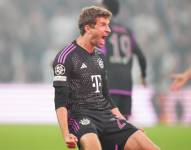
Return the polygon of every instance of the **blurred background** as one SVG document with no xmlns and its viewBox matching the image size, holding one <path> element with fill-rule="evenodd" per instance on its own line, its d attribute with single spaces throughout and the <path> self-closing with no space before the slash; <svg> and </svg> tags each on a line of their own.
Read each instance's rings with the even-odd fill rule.
<svg viewBox="0 0 191 150">
<path fill-rule="evenodd" d="M 76 38 L 79 34 L 77 25 L 79 13 L 82 7 L 96 4 L 99 0 L 56 0 L 52 1 L 44 0 L 0 0 L 0 149 L 8 150 L 49 149 L 64 149 L 56 118 L 53 99 L 54 97 L 54 90 L 52 86 L 53 73 L 51 66 L 53 60 L 57 52 L 63 48 L 67 43 Z M 144 0 L 144 2 L 139 0 L 120 0 L 121 4 L 121 9 L 119 15 L 115 19 L 131 28 L 134 32 L 135 36 L 147 59 L 147 81 L 148 85 L 146 88 L 141 86 L 139 77 L 140 73 L 136 59 L 134 59 L 133 74 L 134 85 L 133 108 L 132 117 L 130 121 L 136 125 L 145 127 L 151 137 L 164 149 L 175 150 L 173 146 L 184 145 L 181 149 L 187 150 L 191 149 L 188 140 L 191 136 L 191 88 L 190 83 L 180 91 L 172 93 L 169 89 L 172 74 L 182 72 L 191 65 L 191 0 Z M 40 140 L 45 139 L 44 142 L 39 143 L 35 146 L 31 147 L 30 142 L 23 137 L 31 135 L 33 141 L 40 136 Z M 166 143 L 172 143 L 177 140 L 172 140 L 172 135 L 174 132 L 173 128 L 177 131 L 181 131 L 177 135 L 178 142 L 169 146 L 165 145 L 165 141 L 171 140 Z M 165 133 L 160 137 L 167 138 L 163 141 L 154 134 Z M 182 144 L 178 138 L 184 139 Z M 51 141 L 53 146 L 47 146 Z M 24 142 L 27 147 L 22 147 Z M 20 142 L 15 140 L 20 138 Z M 11 142 L 13 146 L 8 145 Z"/>
</svg>

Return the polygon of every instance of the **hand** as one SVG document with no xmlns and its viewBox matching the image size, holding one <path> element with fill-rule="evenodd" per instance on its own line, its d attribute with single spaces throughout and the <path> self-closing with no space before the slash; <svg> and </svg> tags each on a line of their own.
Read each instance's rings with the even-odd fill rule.
<svg viewBox="0 0 191 150">
<path fill-rule="evenodd" d="M 77 137 L 72 134 L 68 134 L 65 138 L 65 142 L 68 148 L 76 148 L 77 141 L 78 141 Z"/>
<path fill-rule="evenodd" d="M 174 80 L 172 84 L 171 85 L 171 90 L 175 91 L 178 90 L 184 86 L 191 78 L 191 68 L 188 68 L 188 69 L 183 72 L 184 73 L 176 74 L 172 75 L 172 77 Z"/>
<path fill-rule="evenodd" d="M 117 107 L 115 108 L 114 108 L 111 110 L 112 112 L 116 117 L 116 118 L 126 120 L 126 119 L 121 113 Z"/>
<path fill-rule="evenodd" d="M 172 77 L 174 80 L 170 87 L 171 90 L 176 91 L 183 87 L 186 83 L 188 79 L 187 78 L 184 74 L 176 74 L 172 75 Z"/>
</svg>

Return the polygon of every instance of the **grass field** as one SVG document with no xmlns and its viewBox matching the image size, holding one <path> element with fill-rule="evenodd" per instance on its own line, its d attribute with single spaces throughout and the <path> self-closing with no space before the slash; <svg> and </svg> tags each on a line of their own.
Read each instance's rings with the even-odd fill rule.
<svg viewBox="0 0 191 150">
<path fill-rule="evenodd" d="M 61 135 L 58 126 L 54 125 L 0 125 L 0 150 L 67 150 L 67 149 L 63 143 Z M 156 144 L 160 146 L 162 150 L 191 150 L 191 127 L 175 126 L 156 126 L 152 128 L 146 128 L 145 131 L 146 133 Z"/>
</svg>

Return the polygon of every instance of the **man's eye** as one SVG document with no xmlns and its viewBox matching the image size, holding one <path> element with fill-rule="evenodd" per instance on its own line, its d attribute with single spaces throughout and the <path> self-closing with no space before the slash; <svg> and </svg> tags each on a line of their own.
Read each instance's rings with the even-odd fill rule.
<svg viewBox="0 0 191 150">
<path fill-rule="evenodd" d="M 103 27 L 107 27 L 107 25 L 105 24 L 100 25 Z"/>
<path fill-rule="evenodd" d="M 104 26 L 107 25 L 103 23 L 101 24 L 100 25 L 100 26 Z"/>
</svg>

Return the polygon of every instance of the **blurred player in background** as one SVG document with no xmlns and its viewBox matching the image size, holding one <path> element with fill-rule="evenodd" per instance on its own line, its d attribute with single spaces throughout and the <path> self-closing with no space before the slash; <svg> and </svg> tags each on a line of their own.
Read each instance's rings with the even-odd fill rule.
<svg viewBox="0 0 191 150">
<path fill-rule="evenodd" d="M 106 56 L 106 60 L 108 69 L 109 91 L 112 98 L 115 103 L 119 108 L 121 113 L 128 119 L 131 114 L 132 104 L 132 84 L 133 86 L 132 76 L 133 54 L 137 56 L 139 63 L 141 71 L 141 80 L 143 85 L 145 86 L 146 84 L 146 59 L 136 41 L 131 30 L 125 26 L 112 20 L 110 27 L 112 32 L 106 40 L 105 48 L 103 50 Z M 117 16 L 118 13 L 120 9 L 120 5 L 118 0 L 103 0 L 102 5 L 111 11 L 114 17 Z"/>
<path fill-rule="evenodd" d="M 141 131 L 129 123 L 119 111 L 117 107 L 113 103 L 108 93 L 107 82 L 107 73 L 106 71 L 104 57 L 98 49 L 104 46 L 106 37 L 108 36 L 111 31 L 109 25 L 112 13 L 106 9 L 101 7 L 91 6 L 82 9 L 79 19 L 78 25 L 80 30 L 80 35 L 76 40 L 69 44 L 56 55 L 53 65 L 54 77 L 53 85 L 55 89 L 55 106 L 58 120 L 63 137 L 68 148 L 75 148 L 77 142 L 80 150 L 136 150 L 158 150 L 159 148 Z"/>
<path fill-rule="evenodd" d="M 178 74 L 174 74 L 172 77 L 174 80 L 172 84 L 171 85 L 171 90 L 175 91 L 180 89 L 181 88 L 190 80 L 191 80 L 191 68 L 190 68 L 186 70 L 182 73 Z"/>
</svg>

